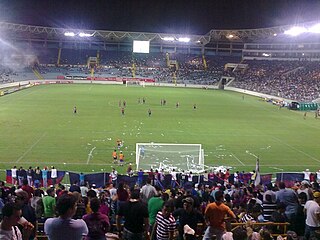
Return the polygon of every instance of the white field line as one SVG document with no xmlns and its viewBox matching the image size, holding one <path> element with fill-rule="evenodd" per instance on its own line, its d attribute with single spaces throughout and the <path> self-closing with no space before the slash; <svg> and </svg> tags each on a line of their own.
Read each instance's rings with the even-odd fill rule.
<svg viewBox="0 0 320 240">
<path fill-rule="evenodd" d="M 20 160 L 24 158 L 24 156 L 30 152 L 41 140 L 45 137 L 46 133 L 42 133 L 44 134 L 35 142 L 30 146 L 28 150 L 23 153 L 24 154 L 20 156 L 16 161 L 16 163 L 20 162 Z"/>
<path fill-rule="evenodd" d="M 279 139 L 273 136 L 272 137 L 272 138 L 281 143 L 282 144 L 283 144 L 292 149 L 312 159 L 318 162 L 320 162 L 320 160 L 303 151 L 296 148 L 292 146 L 287 143 L 286 143 Z"/>
<path fill-rule="evenodd" d="M 231 153 L 234 158 L 243 166 L 246 166 L 241 160 L 232 153 Z"/>
<path fill-rule="evenodd" d="M 92 154 L 93 152 L 96 148 L 97 147 L 93 147 L 88 155 L 87 162 L 86 164 L 88 165 L 91 158 L 92 158 Z"/>
<path fill-rule="evenodd" d="M 87 165 L 86 163 L 82 162 L 63 163 L 61 161 L 60 163 L 54 162 L 41 162 L 41 164 L 56 165 L 64 165 L 62 166 L 69 165 Z M 297 167 L 297 164 L 276 164 L 268 165 L 260 164 L 260 167 Z M 95 166 L 114 166 L 114 164 L 112 163 L 90 163 L 90 165 Z M 36 165 L 40 163 L 38 162 L 18 162 L 21 164 L 31 164 Z M 319 167 L 319 164 L 303 164 L 303 166 L 314 167 Z M 2 164 L 12 164 L 17 163 L 14 161 L 10 161 L 6 162 L 2 162 Z M 247 164 L 246 167 L 256 166 L 256 164 Z M 241 164 L 235 164 L 233 165 L 229 165 L 232 166 L 244 166 Z"/>
</svg>

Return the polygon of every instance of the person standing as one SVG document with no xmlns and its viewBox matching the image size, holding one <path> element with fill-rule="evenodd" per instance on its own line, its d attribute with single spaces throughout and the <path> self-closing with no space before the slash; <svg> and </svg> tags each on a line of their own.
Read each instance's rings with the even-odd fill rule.
<svg viewBox="0 0 320 240">
<path fill-rule="evenodd" d="M 205 218 L 208 226 L 203 237 L 203 240 L 213 239 L 212 238 L 212 236 L 215 235 L 217 240 L 221 240 L 223 235 L 226 231 L 225 220 L 224 221 L 226 214 L 230 217 L 235 220 L 236 218 L 235 214 L 234 214 L 230 208 L 223 203 L 224 199 L 223 192 L 219 191 L 218 190 L 215 194 L 215 202 L 211 203 L 206 207 L 205 214 Z"/>
<path fill-rule="evenodd" d="M 150 198 L 151 198 L 156 195 L 157 195 L 157 192 L 154 186 L 151 185 L 151 180 L 149 177 L 146 182 L 146 186 L 145 184 L 141 189 L 141 198 L 142 202 L 146 203 L 147 204 Z"/>
<path fill-rule="evenodd" d="M 115 168 L 112 168 L 112 171 L 109 175 L 110 179 L 111 177 L 111 181 L 113 185 L 113 186 L 117 187 L 117 181 L 118 173 Z"/>
<path fill-rule="evenodd" d="M 124 155 L 122 151 L 120 151 L 119 158 L 119 162 L 120 166 L 123 166 L 124 162 Z"/>
<path fill-rule="evenodd" d="M 43 171 L 42 169 L 42 173 L 43 187 L 46 188 L 47 188 L 47 183 L 48 185 L 47 181 L 48 183 L 47 179 L 48 181 L 48 171 L 47 167 L 44 167 Z"/>
<path fill-rule="evenodd" d="M 63 239 L 74 240 L 82 240 L 84 236 L 88 235 L 88 229 L 86 223 L 81 219 L 76 220 L 71 218 L 76 214 L 77 198 L 72 194 L 62 194 L 58 199 L 56 209 L 58 213 L 59 217 L 47 219 L 44 225 L 44 231 L 48 237 L 49 240 L 59 240 Z"/>
<path fill-rule="evenodd" d="M 137 174 L 137 183 L 139 187 L 141 187 L 143 183 L 143 179 L 144 171 L 141 169 L 140 169 Z"/>
<path fill-rule="evenodd" d="M 39 166 L 38 165 L 34 171 L 34 187 L 36 188 L 40 187 L 41 180 L 42 176 L 42 171 L 41 171 Z"/>
<path fill-rule="evenodd" d="M 161 211 L 159 211 L 156 217 L 156 239 L 159 240 L 172 240 L 174 236 L 174 232 L 176 224 L 175 219 L 172 215 L 172 207 L 170 203 L 165 203 Z"/>
<path fill-rule="evenodd" d="M 55 195 L 55 189 L 53 188 L 49 188 L 47 191 L 47 196 L 43 197 L 42 202 L 43 202 L 44 212 L 44 217 L 47 218 L 54 217 L 55 215 L 56 202 Z"/>
<path fill-rule="evenodd" d="M 122 116 L 126 115 L 125 114 L 125 110 L 122 106 L 121 111 Z"/>
<path fill-rule="evenodd" d="M 77 108 L 78 107 L 74 106 L 73 111 L 74 114 L 77 114 Z"/>
<path fill-rule="evenodd" d="M 320 201 L 320 192 L 316 191 L 318 192 L 314 192 L 313 195 L 314 199 L 312 200 L 307 201 L 304 207 L 306 214 L 307 217 L 305 222 L 306 224 L 304 237 L 306 240 L 310 239 L 314 239 L 316 230 L 320 230 L 320 205 L 319 207 Z"/>
<path fill-rule="evenodd" d="M 286 188 L 284 181 L 279 183 L 279 188 L 280 190 L 276 192 L 276 201 L 284 203 L 286 207 L 285 214 L 290 224 L 289 228 L 294 231 L 298 226 L 296 226 L 296 218 L 299 204 L 298 202 L 298 198 L 297 193 L 292 190 L 293 189 Z"/>
<path fill-rule="evenodd" d="M 150 107 L 148 110 L 148 116 L 150 117 L 152 113 Z"/>
<path fill-rule="evenodd" d="M 186 197 L 182 200 L 183 206 L 183 208 L 179 208 L 172 213 L 174 214 L 172 214 L 175 219 L 179 218 L 179 224 L 178 228 L 179 234 L 178 239 L 181 240 L 185 238 L 183 238 L 184 232 L 184 225 L 189 225 L 195 232 L 197 229 L 197 224 L 200 223 L 204 223 L 204 219 L 202 214 L 194 207 L 194 199 L 191 197 Z"/>
<path fill-rule="evenodd" d="M 30 166 L 27 171 L 27 178 L 28 184 L 29 186 L 33 186 L 33 182 L 34 172 L 33 168 Z"/>
<path fill-rule="evenodd" d="M 11 170 L 12 183 L 14 186 L 17 185 L 17 168 L 15 165 Z"/>
<path fill-rule="evenodd" d="M 26 177 L 26 171 L 21 165 L 18 171 L 17 170 L 18 180 L 18 184 L 21 186 L 23 183 L 23 181 Z"/>
<path fill-rule="evenodd" d="M 99 199 L 95 198 L 94 198 L 90 200 L 90 207 L 92 211 L 93 212 L 84 216 L 83 217 L 83 221 L 84 220 L 87 226 L 89 231 L 87 237 L 86 235 L 85 240 L 105 240 L 106 238 L 105 234 L 109 231 L 110 225 L 109 219 L 106 215 L 101 213 L 99 210 L 101 203 Z"/>
<path fill-rule="evenodd" d="M 114 164 L 118 163 L 117 162 L 117 158 L 118 158 L 117 154 L 117 150 L 115 148 L 112 154 L 112 156 Z"/>
<path fill-rule="evenodd" d="M 117 214 L 116 219 L 117 228 L 120 237 L 125 240 L 140 240 L 144 239 L 148 240 L 150 239 L 149 232 L 149 228 L 148 209 L 146 205 L 140 201 L 140 192 L 138 189 L 134 189 L 131 194 L 129 201 L 125 202 L 119 206 L 119 210 Z M 122 217 L 124 220 L 124 226 L 122 231 L 121 227 L 121 221 Z"/>
<path fill-rule="evenodd" d="M 52 166 L 51 169 L 51 175 L 52 185 L 55 186 L 56 185 L 57 175 L 57 168 L 56 170 L 54 166 Z"/>
</svg>

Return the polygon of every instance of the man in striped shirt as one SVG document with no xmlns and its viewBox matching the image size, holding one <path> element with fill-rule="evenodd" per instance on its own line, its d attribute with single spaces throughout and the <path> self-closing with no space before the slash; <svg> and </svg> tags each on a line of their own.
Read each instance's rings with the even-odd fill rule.
<svg viewBox="0 0 320 240">
<path fill-rule="evenodd" d="M 169 203 L 165 203 L 162 209 L 162 211 L 159 211 L 156 217 L 156 239 L 159 240 L 169 240 L 173 239 L 174 233 L 175 227 L 176 229 L 176 224 L 175 219 L 172 215 L 172 207 Z"/>
</svg>

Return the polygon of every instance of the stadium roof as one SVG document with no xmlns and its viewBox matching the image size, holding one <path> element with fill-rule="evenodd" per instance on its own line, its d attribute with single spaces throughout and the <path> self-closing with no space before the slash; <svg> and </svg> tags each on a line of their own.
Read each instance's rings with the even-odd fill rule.
<svg viewBox="0 0 320 240">
<path fill-rule="evenodd" d="M 75 40 L 92 39 L 92 41 L 119 42 L 128 42 L 134 40 L 147 40 L 155 43 L 159 43 L 163 44 L 175 42 L 180 38 L 189 38 L 190 42 L 179 44 L 196 45 L 205 45 L 211 42 L 238 42 L 242 43 L 259 41 L 263 40 L 266 41 L 273 39 L 277 36 L 282 35 L 294 25 L 290 25 L 266 28 L 237 30 L 233 29 L 223 30 L 217 30 L 213 29 L 204 35 L 187 35 L 163 33 L 137 32 L 115 31 L 101 30 L 56 28 L 50 27 L 36 26 L 4 22 L 0 22 L 0 29 L 3 34 L 2 35 L 12 39 L 52 40 L 59 41 L 65 39 L 71 39 L 64 33 L 73 33 Z M 295 25 L 301 27 L 310 26 L 316 22 L 308 22 L 300 25 Z M 79 34 L 88 35 L 84 37 L 80 37 Z M 164 39 L 171 39 L 171 41 L 167 41 Z"/>
</svg>

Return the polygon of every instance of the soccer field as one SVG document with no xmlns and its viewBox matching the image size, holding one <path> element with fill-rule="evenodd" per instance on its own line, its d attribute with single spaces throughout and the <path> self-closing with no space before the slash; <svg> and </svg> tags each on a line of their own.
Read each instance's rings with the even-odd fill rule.
<svg viewBox="0 0 320 240">
<path fill-rule="evenodd" d="M 319 137 L 320 119 L 315 119 L 313 113 L 308 113 L 306 120 L 303 119 L 303 113 L 278 108 L 255 97 L 247 96 L 243 99 L 242 94 L 226 91 L 180 88 L 156 87 L 126 87 L 122 85 L 71 84 L 69 85 L 41 85 L 17 92 L 0 98 L 0 122 L 1 128 L 0 151 L 0 169 L 10 169 L 13 165 L 29 167 L 54 165 L 58 170 L 93 172 L 110 171 L 113 164 L 112 154 L 118 138 L 124 142 L 123 150 L 126 162 L 135 163 L 135 148 L 137 142 L 174 143 L 185 144 L 190 143 L 201 144 L 205 154 L 205 165 L 214 166 L 220 165 L 231 166 L 233 171 L 238 170 L 250 171 L 255 168 L 255 155 L 260 157 L 261 172 L 301 171 L 307 168 L 313 171 L 319 170 L 320 158 Z M 119 101 L 126 101 L 125 113 L 122 117 Z M 160 99 L 166 99 L 167 103 L 164 107 L 160 103 Z M 125 172 L 126 167 L 119 167 L 119 172 Z M 79 113 L 72 113 L 75 105 Z M 153 113 L 148 117 L 149 108 Z M 197 104 L 197 109 L 193 109 L 193 104 Z M 144 96 L 146 104 L 141 103 Z M 181 106 L 175 108 L 178 101 Z"/>
</svg>

